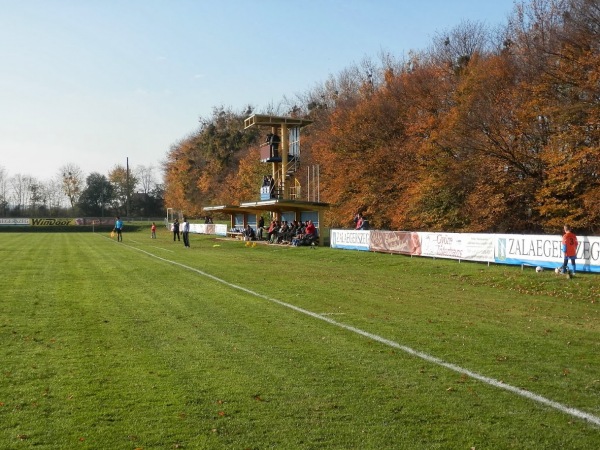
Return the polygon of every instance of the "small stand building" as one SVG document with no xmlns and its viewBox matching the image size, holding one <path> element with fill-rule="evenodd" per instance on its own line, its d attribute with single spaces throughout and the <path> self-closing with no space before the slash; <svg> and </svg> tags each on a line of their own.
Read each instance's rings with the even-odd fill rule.
<svg viewBox="0 0 600 450">
<path fill-rule="evenodd" d="M 246 228 L 247 224 L 255 228 L 259 218 L 268 212 L 272 220 L 289 221 L 297 220 L 302 222 L 312 220 L 318 231 L 320 245 L 329 245 L 329 230 L 323 227 L 323 212 L 329 208 L 328 204 L 319 202 L 318 187 L 318 170 L 315 174 L 315 168 L 306 168 L 306 172 L 301 170 L 300 157 L 300 129 L 313 123 L 308 119 L 255 114 L 244 120 L 245 129 L 257 126 L 265 131 L 266 139 L 260 150 L 260 161 L 269 165 L 261 186 L 257 186 L 257 199 L 250 199 L 237 205 L 206 206 L 202 209 L 208 213 L 220 213 L 231 214 L 231 229 Z"/>
</svg>

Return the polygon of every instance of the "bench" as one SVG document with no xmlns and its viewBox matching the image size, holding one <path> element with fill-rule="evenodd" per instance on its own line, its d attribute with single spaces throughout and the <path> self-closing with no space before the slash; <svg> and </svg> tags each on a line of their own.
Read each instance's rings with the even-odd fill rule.
<svg viewBox="0 0 600 450">
<path fill-rule="evenodd" d="M 241 232 L 235 232 L 229 231 L 226 233 L 228 237 L 234 238 L 240 240 L 244 239 L 243 238 L 243 233 Z"/>
</svg>

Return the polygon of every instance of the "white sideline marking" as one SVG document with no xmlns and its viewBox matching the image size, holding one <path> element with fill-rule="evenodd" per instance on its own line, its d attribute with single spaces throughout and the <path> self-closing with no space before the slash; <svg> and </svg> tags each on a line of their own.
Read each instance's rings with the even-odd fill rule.
<svg viewBox="0 0 600 450">
<path fill-rule="evenodd" d="M 505 390 L 550 407 L 577 418 L 585 420 L 600 427 L 600 417 L 591 414 L 562 404 L 526 390 L 506 384 L 500 381 L 444 361 L 438 358 L 360 329 L 342 323 L 325 316 L 267 296 L 229 282 L 190 266 L 158 256 L 141 249 L 127 245 L 123 245 L 152 257 L 197 273 L 227 286 L 285 307 L 363 336 L 375 341 L 417 357 L 426 361 L 465 375 L 497 388 Z"/>
<path fill-rule="evenodd" d="M 172 250 L 167 249 L 159 247 L 153 246 L 150 247 L 155 248 L 160 250 L 169 252 L 174 253 L 174 251 Z"/>
<path fill-rule="evenodd" d="M 174 253 L 174 251 L 172 250 L 167 249 L 160 247 L 156 247 L 158 246 L 151 245 L 150 247 L 164 251 Z M 139 241 L 134 239 L 131 239 L 127 242 L 132 242 L 138 244 L 143 244 Z M 133 247 L 129 246 L 129 247 L 134 248 L 136 247 Z"/>
</svg>

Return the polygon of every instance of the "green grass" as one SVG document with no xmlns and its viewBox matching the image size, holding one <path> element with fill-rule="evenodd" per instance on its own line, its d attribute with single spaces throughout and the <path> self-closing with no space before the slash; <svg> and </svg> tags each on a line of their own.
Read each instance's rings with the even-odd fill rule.
<svg viewBox="0 0 600 450">
<path fill-rule="evenodd" d="M 0 233 L 0 329 L 2 369 L 0 373 L 0 448 L 5 449 L 267 449 L 406 449 L 600 448 L 600 426 L 458 373 L 318 318 L 322 317 L 376 335 L 595 416 L 600 416 L 600 278 L 582 274 L 571 280 L 528 269 L 339 250 L 246 245 L 193 234 L 189 250 L 160 227 L 157 240 L 149 239 L 149 231 L 125 233 L 123 245 L 107 238 L 107 233 Z M 315 318 L 289 306 L 322 315 Z"/>
</svg>

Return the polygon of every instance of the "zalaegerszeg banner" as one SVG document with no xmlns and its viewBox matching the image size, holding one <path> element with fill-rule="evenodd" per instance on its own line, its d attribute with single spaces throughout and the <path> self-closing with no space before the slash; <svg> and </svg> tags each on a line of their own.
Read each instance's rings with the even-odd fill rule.
<svg viewBox="0 0 600 450">
<path fill-rule="evenodd" d="M 540 266 L 547 268 L 553 268 L 561 266 L 563 262 L 563 255 L 561 251 L 562 235 L 523 235 L 495 234 L 394 231 L 385 231 L 331 230 L 331 247 L 404 254 L 409 255 L 514 265 Z M 590 236 L 578 236 L 577 271 L 590 272 L 600 272 L 600 237 Z"/>
</svg>

